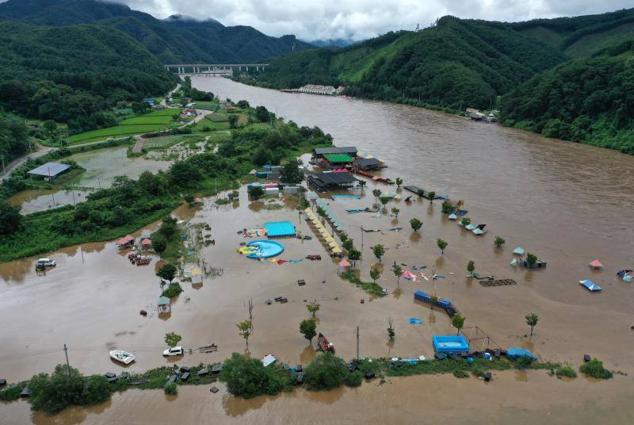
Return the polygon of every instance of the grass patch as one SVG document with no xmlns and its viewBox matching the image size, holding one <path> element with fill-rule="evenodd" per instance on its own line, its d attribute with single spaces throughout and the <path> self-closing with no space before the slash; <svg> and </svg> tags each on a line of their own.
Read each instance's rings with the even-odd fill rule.
<svg viewBox="0 0 634 425">
<path fill-rule="evenodd" d="M 555 375 L 559 378 L 565 377 L 568 378 L 574 378 L 578 377 L 576 372 L 571 366 L 567 365 L 562 365 L 562 366 L 556 369 L 555 370 Z"/>
<path fill-rule="evenodd" d="M 372 295 L 380 297 L 385 296 L 385 294 L 383 291 L 383 287 L 376 283 L 372 282 L 365 282 L 360 279 L 354 271 L 348 271 L 341 274 L 341 277 L 345 280 L 353 284 L 362 289 L 366 292 Z"/>
<path fill-rule="evenodd" d="M 595 358 L 590 361 L 585 363 L 581 365 L 579 369 L 585 376 L 590 377 L 597 379 L 611 379 L 613 376 L 612 372 L 604 368 L 602 361 Z"/>
</svg>

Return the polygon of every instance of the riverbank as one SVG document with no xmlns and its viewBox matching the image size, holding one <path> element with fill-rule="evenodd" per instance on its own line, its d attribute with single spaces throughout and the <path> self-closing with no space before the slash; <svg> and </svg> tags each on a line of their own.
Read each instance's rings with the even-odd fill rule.
<svg viewBox="0 0 634 425">
<path fill-rule="evenodd" d="M 39 254 L 79 243 L 109 240 L 126 234 L 155 221 L 173 209 L 187 196 L 206 196 L 237 187 L 237 180 L 244 177 L 253 169 L 265 163 L 277 163 L 305 152 L 320 144 L 329 144 L 330 140 L 319 132 L 301 133 L 297 127 L 283 122 L 266 112 L 265 123 L 255 116 L 254 108 L 234 108 L 231 113 L 236 117 L 237 124 L 230 141 L 215 144 L 192 156 L 188 156 L 171 166 L 167 173 L 142 175 L 137 182 L 127 178 L 116 178 L 112 188 L 99 190 L 90 195 L 87 200 L 72 207 L 68 206 L 25 216 L 21 226 L 0 241 L 0 262 Z M 71 154 L 57 151 L 56 156 Z M 240 115 L 244 118 L 240 124 Z M 32 164 L 27 162 L 26 167 Z"/>
</svg>

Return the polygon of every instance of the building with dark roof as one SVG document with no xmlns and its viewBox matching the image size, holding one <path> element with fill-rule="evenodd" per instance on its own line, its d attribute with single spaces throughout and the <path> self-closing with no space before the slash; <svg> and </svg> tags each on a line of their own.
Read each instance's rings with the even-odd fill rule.
<svg viewBox="0 0 634 425">
<path fill-rule="evenodd" d="M 345 190 L 353 187 L 359 182 L 350 172 L 322 172 L 320 173 L 315 173 L 308 175 L 307 180 L 308 184 L 317 191 L 324 192 L 334 190 Z"/>
<path fill-rule="evenodd" d="M 383 162 L 375 158 L 365 158 L 357 157 L 353 163 L 353 167 L 360 170 L 367 171 L 377 170 L 385 167 Z"/>
<path fill-rule="evenodd" d="M 346 154 L 351 156 L 354 158 L 358 155 L 358 151 L 356 147 L 339 147 L 331 146 L 333 147 L 317 148 L 313 149 L 313 159 L 323 158 L 324 155 L 333 154 Z"/>
</svg>

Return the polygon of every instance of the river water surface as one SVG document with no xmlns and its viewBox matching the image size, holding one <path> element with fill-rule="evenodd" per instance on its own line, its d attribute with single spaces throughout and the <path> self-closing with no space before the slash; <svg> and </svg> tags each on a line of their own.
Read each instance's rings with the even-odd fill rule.
<svg viewBox="0 0 634 425">
<path fill-rule="evenodd" d="M 161 392 L 128 392 L 95 409 L 72 409 L 53 419 L 29 415 L 25 403 L 0 406 L 13 423 L 109 423 L 128 420 L 140 424 L 182 419 L 187 423 L 202 422 L 211 416 L 219 423 L 423 423 L 443 419 L 448 423 L 533 423 L 546 415 L 555 423 L 594 423 L 600 417 L 607 423 L 632 423 L 634 410 L 626 400 L 634 396 L 632 340 L 634 336 L 634 288 L 616 278 L 616 270 L 634 266 L 634 158 L 612 151 L 542 138 L 536 135 L 413 107 L 343 98 L 284 93 L 246 86 L 221 78 L 193 78 L 194 86 L 234 100 L 247 99 L 301 125 L 317 126 L 332 134 L 338 146 L 353 145 L 389 164 L 384 174 L 464 201 L 475 223 L 486 223 L 490 233 L 478 239 L 441 215 L 439 205 L 420 200 L 409 207 L 401 202 L 398 222 L 384 215 L 363 214 L 347 215 L 344 209 L 370 206 L 372 195 L 356 200 L 331 201 L 332 209 L 365 254 L 360 267 L 365 279 L 374 258 L 369 247 L 380 242 L 388 249 L 383 263 L 426 264 L 428 272 L 439 271 L 448 278 L 437 281 L 400 282 L 400 288 L 389 270 L 378 280 L 392 295 L 371 301 L 364 293 L 339 280 L 333 262 L 276 265 L 245 261 L 234 250 L 243 239 L 235 231 L 271 220 L 292 220 L 305 233 L 310 231 L 292 209 L 270 210 L 248 203 L 243 189 L 239 205 L 216 208 L 210 200 L 200 209 L 185 214 L 194 222 L 210 223 L 217 244 L 201 252 L 208 264 L 224 269 L 223 275 L 205 282 L 203 288 L 189 288 L 175 301 L 170 319 L 138 316 L 139 308 L 152 309 L 159 289 L 152 268 L 132 268 L 111 243 L 87 245 L 53 254 L 61 266 L 42 277 L 34 275 L 32 258 L 0 265 L 0 322 L 14 324 L 0 334 L 0 375 L 22 380 L 63 360 L 59 345 L 68 341 L 73 365 L 90 374 L 115 368 L 104 354 L 112 346 L 137 353 L 136 371 L 168 363 L 160 357 L 164 332 L 177 331 L 188 348 L 218 342 L 218 354 L 185 356 L 184 363 L 216 361 L 244 348 L 234 323 L 245 318 L 248 298 L 255 302 L 256 330 L 250 343 L 254 357 L 274 352 L 282 361 L 305 364 L 315 354 L 297 332 L 297 323 L 306 316 L 305 301 L 317 298 L 321 304 L 319 329 L 328 335 L 343 358 L 355 356 L 354 330 L 358 324 L 362 330 L 362 356 L 432 355 L 430 335 L 453 332 L 446 317 L 412 302 L 412 290 L 420 289 L 451 298 L 467 319 L 467 332 L 482 331 L 500 346 L 518 345 L 529 348 L 545 359 L 578 364 L 584 352 L 602 358 L 608 367 L 625 372 L 608 383 L 591 383 L 582 378 L 567 383 L 538 372 L 529 374 L 501 373 L 488 386 L 473 378 L 465 381 L 449 377 L 417 377 L 324 394 L 300 393 L 245 401 L 229 398 L 224 389 L 214 397 L 204 388 L 182 388 L 176 400 L 167 400 Z M 511 249 L 520 244 L 549 263 L 546 270 L 531 272 L 511 268 Z M 467 260 L 474 260 L 479 273 L 517 280 L 517 286 L 486 288 L 464 277 Z M 310 253 L 326 255 L 318 242 L 285 241 L 285 259 L 301 258 Z M 528 339 L 524 316 L 532 310 L 540 315 L 535 337 Z M 589 294 L 577 282 L 590 277 L 605 288 L 601 294 Z M 394 319 L 397 336 L 395 344 L 386 344 L 387 318 Z M 407 222 L 414 216 L 425 222 L 420 236 L 412 235 Z M 607 266 L 604 272 L 591 272 L 586 264 L 597 257 Z M 266 306 L 264 301 L 279 295 L 289 296 L 289 304 Z M 505 248 L 497 251 L 492 244 L 496 234 L 507 239 Z M 442 257 L 434 241 L 441 237 L 450 244 Z M 422 318 L 423 326 L 415 327 L 406 322 L 412 315 Z M 361 236 L 360 225 L 384 230 Z M 401 233 L 386 231 L 394 225 L 405 227 Z M 308 285 L 300 288 L 294 283 L 304 277 Z"/>
</svg>

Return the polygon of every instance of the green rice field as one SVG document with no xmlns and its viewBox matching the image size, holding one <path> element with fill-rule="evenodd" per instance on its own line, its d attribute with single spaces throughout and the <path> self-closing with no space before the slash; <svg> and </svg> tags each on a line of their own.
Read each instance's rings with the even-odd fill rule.
<svg viewBox="0 0 634 425">
<path fill-rule="evenodd" d="M 68 139 L 69 144 L 75 144 L 96 141 L 113 137 L 120 137 L 129 136 L 162 130 L 168 127 L 174 122 L 173 116 L 180 113 L 180 109 L 173 108 L 155 111 L 144 115 L 123 120 L 118 126 L 94 130 L 70 136 Z"/>
</svg>

